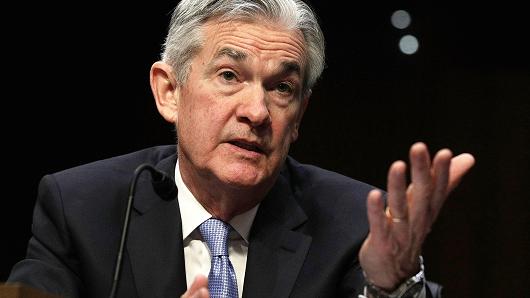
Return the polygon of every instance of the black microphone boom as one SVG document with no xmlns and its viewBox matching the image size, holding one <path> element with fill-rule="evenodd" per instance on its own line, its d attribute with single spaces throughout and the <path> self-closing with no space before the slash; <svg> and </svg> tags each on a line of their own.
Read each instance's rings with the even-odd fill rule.
<svg viewBox="0 0 530 298">
<path fill-rule="evenodd" d="M 122 228 L 121 238 L 114 271 L 114 276 L 111 290 L 109 298 L 113 298 L 116 297 L 117 289 L 119 282 L 122 263 L 122 259 L 124 248 L 126 242 L 131 211 L 134 198 L 137 181 L 140 175 L 144 170 L 148 170 L 151 174 L 152 184 L 155 191 L 163 200 L 168 201 L 175 199 L 178 191 L 174 180 L 169 176 L 153 167 L 151 164 L 142 164 L 135 169 L 133 177 L 130 183 L 129 194 L 125 216 Z"/>
</svg>

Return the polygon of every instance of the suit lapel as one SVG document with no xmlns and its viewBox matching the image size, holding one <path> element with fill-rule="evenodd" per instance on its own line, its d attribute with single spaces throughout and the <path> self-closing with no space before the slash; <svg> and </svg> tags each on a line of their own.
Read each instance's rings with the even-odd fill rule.
<svg viewBox="0 0 530 298">
<path fill-rule="evenodd" d="M 181 218 L 177 199 L 168 202 L 164 201 L 155 193 L 148 173 L 146 171 L 138 181 L 134 205 L 135 211 L 132 215 L 127 243 L 127 250 L 129 255 L 135 283 L 137 288 L 139 297 L 177 297 L 186 291 L 186 283 L 182 237 Z M 161 161 L 156 167 L 174 178 L 176 156 L 172 156 Z"/>
<path fill-rule="evenodd" d="M 311 237 L 294 230 L 307 220 L 306 215 L 295 200 L 293 196 L 286 177 L 281 174 L 275 185 L 261 204 L 252 227 L 249 239 L 250 243 L 246 269 L 243 297 L 288 297 L 291 292 L 308 250 L 311 242 Z"/>
</svg>

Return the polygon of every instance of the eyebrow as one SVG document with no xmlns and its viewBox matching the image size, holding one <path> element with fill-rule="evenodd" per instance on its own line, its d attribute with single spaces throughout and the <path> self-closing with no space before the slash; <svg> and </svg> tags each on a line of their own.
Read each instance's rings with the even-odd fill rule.
<svg viewBox="0 0 530 298">
<path fill-rule="evenodd" d="M 294 73 L 298 75 L 299 77 L 301 74 L 301 68 L 299 64 L 299 63 L 292 61 L 285 61 L 280 64 L 281 73 Z"/>
<path fill-rule="evenodd" d="M 228 47 L 224 47 L 219 50 L 215 55 L 213 60 L 209 64 L 211 65 L 217 60 L 223 57 L 228 57 L 233 60 L 239 62 L 246 60 L 248 56 L 247 54 L 241 51 Z M 280 64 L 278 73 L 287 74 L 294 73 L 301 77 L 301 67 L 299 63 L 295 61 L 284 61 Z"/>
<path fill-rule="evenodd" d="M 226 48 L 221 48 L 216 54 L 214 58 L 214 60 L 216 60 L 224 56 L 227 56 L 232 59 L 236 61 L 242 61 L 246 59 L 247 58 L 247 54 L 241 51 L 236 50 L 232 48 L 224 47 Z"/>
</svg>

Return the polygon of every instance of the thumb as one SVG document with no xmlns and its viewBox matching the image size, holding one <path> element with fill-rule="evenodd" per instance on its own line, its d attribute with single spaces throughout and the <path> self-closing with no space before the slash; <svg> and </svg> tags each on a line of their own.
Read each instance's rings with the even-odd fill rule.
<svg viewBox="0 0 530 298">
<path fill-rule="evenodd" d="M 197 275 L 195 279 L 188 290 L 180 297 L 183 298 L 209 298 L 208 285 L 208 281 L 206 277 L 202 275 Z"/>
</svg>

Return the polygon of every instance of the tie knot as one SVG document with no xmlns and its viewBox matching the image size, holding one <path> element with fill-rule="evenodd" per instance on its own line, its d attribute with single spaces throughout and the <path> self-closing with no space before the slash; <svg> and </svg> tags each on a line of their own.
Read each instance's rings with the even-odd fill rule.
<svg viewBox="0 0 530 298">
<path fill-rule="evenodd" d="M 207 245 L 210 250 L 212 256 L 228 256 L 228 252 L 227 243 L 230 228 L 229 224 L 217 219 L 211 218 L 202 223 L 199 227 L 200 232 Z"/>
</svg>

